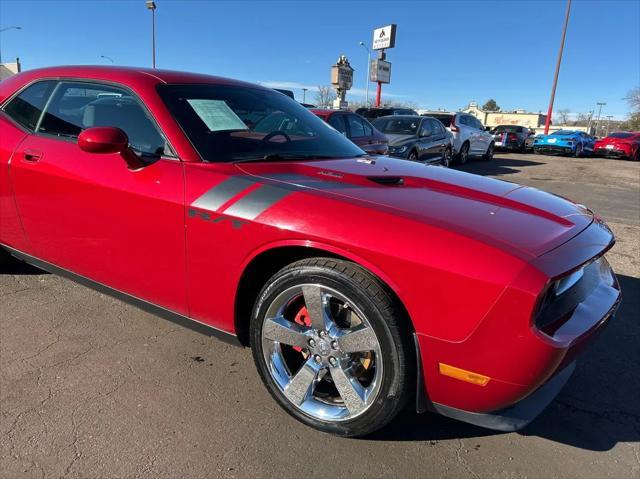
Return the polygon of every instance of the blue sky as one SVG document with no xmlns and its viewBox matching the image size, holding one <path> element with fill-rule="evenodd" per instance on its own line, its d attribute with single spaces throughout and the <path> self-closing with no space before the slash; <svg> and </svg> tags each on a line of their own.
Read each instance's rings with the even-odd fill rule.
<svg viewBox="0 0 640 479">
<path fill-rule="evenodd" d="M 472 100 L 482 103 L 492 96 L 503 109 L 546 110 L 565 8 L 565 0 L 513 1 L 323 1 L 286 1 L 156 0 L 157 6 L 157 67 L 208 73 L 293 88 L 301 100 L 301 88 L 329 84 L 329 69 L 341 53 L 347 55 L 355 69 L 353 99 L 362 98 L 366 79 L 366 53 L 358 41 L 371 43 L 372 29 L 390 23 L 398 23 L 396 48 L 387 52 L 392 65 L 392 84 L 383 86 L 383 98 L 411 101 L 425 108 L 459 109 Z M 4 62 L 19 56 L 25 69 L 58 64 L 109 64 L 101 55 L 110 56 L 116 64 L 150 66 L 150 15 L 143 0 L 111 0 L 57 1 L 0 0 L 0 28 L 18 24 L 22 29 L 0 33 L 0 47 Z M 629 108 L 623 98 L 629 89 L 640 84 L 640 0 L 574 0 L 556 98 L 555 109 L 568 108 L 574 113 L 591 111 L 597 101 L 607 102 L 602 114 L 624 118 Z M 306 100 L 313 100 L 313 93 L 309 92 Z"/>
</svg>

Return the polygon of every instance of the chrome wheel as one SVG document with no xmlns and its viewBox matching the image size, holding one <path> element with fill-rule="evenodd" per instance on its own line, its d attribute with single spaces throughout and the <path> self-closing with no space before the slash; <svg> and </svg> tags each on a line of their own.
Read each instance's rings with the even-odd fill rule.
<svg viewBox="0 0 640 479">
<path fill-rule="evenodd" d="M 283 395 L 293 406 L 312 418 L 323 421 L 341 421 L 353 419 L 368 410 L 378 395 L 382 381 L 383 368 L 380 343 L 371 325 L 365 316 L 351 300 L 339 292 L 323 285 L 309 283 L 290 287 L 276 296 L 267 309 L 261 335 L 263 357 L 270 375 Z"/>
<path fill-rule="evenodd" d="M 451 164 L 452 160 L 452 156 L 451 149 L 447 148 L 444 153 L 442 163 L 444 167 L 449 168 Z"/>
<path fill-rule="evenodd" d="M 460 164 L 464 164 L 466 163 L 468 159 L 469 149 L 469 143 L 464 143 L 459 154 L 459 158 Z"/>
</svg>

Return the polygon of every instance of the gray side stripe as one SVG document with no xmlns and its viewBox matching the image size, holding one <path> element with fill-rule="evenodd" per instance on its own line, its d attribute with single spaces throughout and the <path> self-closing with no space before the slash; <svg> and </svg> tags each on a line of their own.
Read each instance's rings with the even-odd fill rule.
<svg viewBox="0 0 640 479">
<path fill-rule="evenodd" d="M 291 193 L 293 191 L 269 185 L 265 185 L 255 190 L 254 190 L 234 203 L 225 210 L 222 214 L 250 220 L 254 219 L 277 202 Z"/>
<path fill-rule="evenodd" d="M 253 180 L 241 177 L 232 177 L 224 181 L 213 187 L 193 202 L 191 206 L 212 211 L 216 210 L 225 203 L 256 182 Z"/>
</svg>

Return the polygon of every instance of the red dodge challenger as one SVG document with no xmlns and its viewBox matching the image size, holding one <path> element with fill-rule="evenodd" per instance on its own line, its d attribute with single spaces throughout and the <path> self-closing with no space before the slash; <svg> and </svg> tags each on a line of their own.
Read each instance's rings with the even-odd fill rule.
<svg viewBox="0 0 640 479">
<path fill-rule="evenodd" d="M 516 430 L 527 424 L 554 398 L 571 374 L 576 354 L 612 317 L 620 301 L 619 285 L 603 254 L 615 243 L 610 229 L 587 208 L 542 191 L 461 172 L 379 156 L 369 155 L 292 99 L 267 88 L 217 77 L 168 71 L 105 67 L 58 67 L 24 72 L 0 83 L 0 246 L 7 254 L 115 296 L 177 323 L 252 348 L 257 370 L 274 399 L 291 415 L 314 428 L 340 435 L 365 435 L 388 423 L 406 404 L 498 430 Z"/>
</svg>

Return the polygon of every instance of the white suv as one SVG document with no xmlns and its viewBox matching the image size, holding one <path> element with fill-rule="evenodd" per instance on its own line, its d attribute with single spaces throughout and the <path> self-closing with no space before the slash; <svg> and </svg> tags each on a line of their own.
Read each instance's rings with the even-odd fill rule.
<svg viewBox="0 0 640 479">
<path fill-rule="evenodd" d="M 466 163 L 470 156 L 479 157 L 486 161 L 490 161 L 493 157 L 494 147 L 494 138 L 484 127 L 478 119 L 471 115 L 466 113 L 459 112 L 457 113 L 431 113 L 428 115 L 441 121 L 446 128 L 453 134 L 453 144 L 455 159 L 462 164 Z"/>
</svg>

